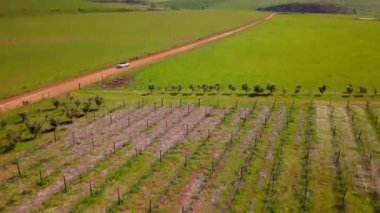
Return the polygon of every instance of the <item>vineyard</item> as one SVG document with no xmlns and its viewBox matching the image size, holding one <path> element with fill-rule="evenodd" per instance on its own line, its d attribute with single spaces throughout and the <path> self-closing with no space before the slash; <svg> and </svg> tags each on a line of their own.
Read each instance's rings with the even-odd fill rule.
<svg viewBox="0 0 380 213">
<path fill-rule="evenodd" d="M 92 117 L 91 113 L 70 124 L 60 126 L 56 131 L 41 135 L 42 140 L 32 141 L 37 145 L 33 150 L 20 151 L 12 158 L 1 157 L 0 196 L 0 212 L 55 212 L 129 212 L 246 212 L 279 211 L 294 212 L 304 211 L 321 212 L 325 211 L 370 212 L 380 210 L 379 196 L 380 190 L 380 126 L 377 119 L 380 114 L 380 102 L 338 101 L 272 100 L 268 98 L 255 100 L 210 104 L 180 101 L 124 104 L 114 110 Z"/>
</svg>

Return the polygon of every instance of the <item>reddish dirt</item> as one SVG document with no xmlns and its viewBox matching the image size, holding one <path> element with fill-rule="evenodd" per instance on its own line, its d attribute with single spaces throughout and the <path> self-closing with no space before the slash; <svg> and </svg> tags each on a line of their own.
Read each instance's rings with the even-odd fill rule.
<svg viewBox="0 0 380 213">
<path fill-rule="evenodd" d="M 271 14 L 262 19 L 256 20 L 234 29 L 225 32 L 201 39 L 192 43 L 177 47 L 161 52 L 148 56 L 131 61 L 131 65 L 127 68 L 123 69 L 117 69 L 114 67 L 109 68 L 67 81 L 55 84 L 44 88 L 31 91 L 0 101 L 0 112 L 5 112 L 20 107 L 25 103 L 35 102 L 44 99 L 60 95 L 76 89 L 80 86 L 78 85 L 84 86 L 99 81 L 108 76 L 128 71 L 134 68 L 140 67 L 149 63 L 188 51 L 214 41 L 219 40 L 232 35 L 243 31 L 249 28 L 257 25 L 274 17 L 277 13 L 271 13 Z"/>
</svg>

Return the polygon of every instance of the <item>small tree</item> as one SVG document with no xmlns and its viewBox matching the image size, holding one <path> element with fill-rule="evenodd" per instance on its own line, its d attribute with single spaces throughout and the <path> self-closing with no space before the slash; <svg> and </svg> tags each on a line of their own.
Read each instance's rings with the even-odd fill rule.
<svg viewBox="0 0 380 213">
<path fill-rule="evenodd" d="M 85 114 L 86 114 L 90 111 L 91 105 L 91 103 L 89 102 L 84 102 L 83 104 L 83 108 L 82 109 Z"/>
<path fill-rule="evenodd" d="M 346 87 L 346 91 L 349 95 L 350 96 L 353 92 L 354 90 L 352 84 L 349 84 L 347 88 Z"/>
<path fill-rule="evenodd" d="M 367 94 L 367 88 L 363 86 L 360 86 L 359 91 L 360 94 L 362 95 Z"/>
<path fill-rule="evenodd" d="M 93 102 L 94 98 L 93 97 L 89 97 L 88 100 L 89 103 L 91 104 Z"/>
<path fill-rule="evenodd" d="M 189 88 L 193 93 L 196 89 L 196 88 L 193 84 L 191 84 L 190 83 Z"/>
<path fill-rule="evenodd" d="M 205 93 L 208 91 L 209 87 L 207 84 L 202 84 L 202 88 L 204 94 Z"/>
<path fill-rule="evenodd" d="M 150 94 L 152 94 L 155 89 L 155 85 L 153 84 L 149 84 L 148 87 L 149 92 L 150 90 Z"/>
<path fill-rule="evenodd" d="M 59 125 L 60 123 L 58 119 L 52 118 L 51 118 L 49 122 L 51 127 L 55 130 Z"/>
<path fill-rule="evenodd" d="M 257 84 L 258 85 L 254 85 L 254 92 L 258 94 L 262 93 L 264 90 L 264 88 Z"/>
<path fill-rule="evenodd" d="M 65 114 L 68 119 L 70 119 L 71 124 L 73 122 L 73 118 L 75 115 L 74 108 L 68 108 L 65 110 Z"/>
<path fill-rule="evenodd" d="M 229 84 L 228 87 L 231 92 L 231 95 L 236 89 L 236 88 L 233 84 Z"/>
<path fill-rule="evenodd" d="M 21 123 L 24 123 L 27 119 L 28 121 L 28 116 L 27 112 L 21 112 L 17 115 L 19 115 L 21 119 Z"/>
<path fill-rule="evenodd" d="M 67 93 L 68 100 L 69 98 L 69 100 L 71 104 L 74 99 L 74 96 L 73 95 L 69 93 L 68 95 Z"/>
<path fill-rule="evenodd" d="M 375 88 L 374 91 L 374 95 L 376 96 L 378 92 L 377 88 Z"/>
<path fill-rule="evenodd" d="M 249 85 L 245 83 L 245 84 L 242 85 L 242 89 L 245 91 L 245 95 L 247 95 L 250 89 Z"/>
<path fill-rule="evenodd" d="M 6 134 L 6 137 L 8 141 L 11 146 L 15 145 L 17 142 L 21 141 L 21 133 L 19 132 L 17 132 L 13 130 L 8 130 Z"/>
<path fill-rule="evenodd" d="M 34 121 L 35 122 L 27 122 L 26 125 L 27 128 L 30 133 L 34 135 L 33 136 L 35 139 L 40 131 L 41 131 L 42 127 L 42 123 Z"/>
<path fill-rule="evenodd" d="M 104 98 L 98 95 L 97 95 L 94 100 L 95 100 L 95 103 L 98 107 L 98 111 L 100 108 L 100 107 L 104 102 Z"/>
<path fill-rule="evenodd" d="M 276 85 L 272 83 L 271 83 L 267 84 L 266 90 L 267 89 L 271 95 L 272 94 L 276 91 Z"/>
<path fill-rule="evenodd" d="M 320 90 L 321 95 L 323 95 L 327 89 L 327 86 L 325 85 L 323 85 L 319 87 L 319 92 Z"/>
<path fill-rule="evenodd" d="M 0 121 L 0 129 L 5 129 L 5 128 L 7 125 L 7 121 L 4 119 Z"/>
<path fill-rule="evenodd" d="M 53 98 L 51 102 L 52 102 L 52 103 L 56 110 L 57 108 L 58 110 L 58 108 L 60 104 L 60 103 L 59 99 L 55 98 Z"/>
<path fill-rule="evenodd" d="M 177 88 L 177 92 L 180 93 L 181 92 L 183 88 L 182 85 L 178 85 Z"/>
<path fill-rule="evenodd" d="M 77 108 L 79 108 L 81 104 L 81 102 L 78 98 L 74 103 L 75 104 Z"/>
<path fill-rule="evenodd" d="M 302 86 L 301 85 L 297 85 L 294 92 L 296 95 L 300 93 L 302 88 Z"/>
<path fill-rule="evenodd" d="M 220 91 L 222 87 L 220 83 L 216 83 L 214 86 L 215 89 L 218 94 L 219 92 Z"/>
</svg>

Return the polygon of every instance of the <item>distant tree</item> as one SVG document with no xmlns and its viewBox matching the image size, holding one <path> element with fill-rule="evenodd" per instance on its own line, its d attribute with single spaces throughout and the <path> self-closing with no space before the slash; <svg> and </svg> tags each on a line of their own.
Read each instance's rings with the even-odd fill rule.
<svg viewBox="0 0 380 213">
<path fill-rule="evenodd" d="M 323 95 L 327 89 L 327 86 L 325 85 L 323 85 L 319 87 L 319 92 L 320 90 L 321 95 Z"/>
<path fill-rule="evenodd" d="M 17 115 L 19 115 L 21 119 L 22 124 L 23 123 L 27 120 L 28 120 L 28 116 L 27 112 L 21 112 Z"/>
<path fill-rule="evenodd" d="M 245 84 L 242 85 L 242 89 L 245 91 L 245 95 L 247 95 L 250 89 L 249 85 L 245 83 Z"/>
<path fill-rule="evenodd" d="M 51 127 L 55 130 L 59 125 L 60 123 L 58 119 L 52 118 L 51 118 L 49 122 Z"/>
<path fill-rule="evenodd" d="M 208 91 L 209 87 L 207 84 L 202 84 L 202 88 L 204 94 L 205 93 Z"/>
<path fill-rule="evenodd" d="M 218 94 L 219 92 L 220 91 L 222 87 L 220 83 L 216 83 L 214 86 L 215 89 Z"/>
<path fill-rule="evenodd" d="M 177 92 L 180 93 L 181 92 L 183 88 L 182 85 L 177 85 Z"/>
<path fill-rule="evenodd" d="M 73 121 L 73 117 L 75 116 L 75 112 L 74 108 L 67 108 L 65 111 L 65 116 L 69 119 L 70 119 L 71 124 Z"/>
<path fill-rule="evenodd" d="M 360 94 L 362 95 L 367 94 L 367 88 L 363 86 L 360 86 L 359 91 Z"/>
<path fill-rule="evenodd" d="M 267 84 L 266 90 L 267 89 L 271 95 L 272 94 L 276 91 L 276 85 L 272 83 L 271 83 Z"/>
<path fill-rule="evenodd" d="M 262 93 L 263 91 L 264 93 L 264 88 L 258 84 L 257 84 L 255 85 L 254 86 L 254 92 L 258 94 Z"/>
<path fill-rule="evenodd" d="M 90 104 L 93 102 L 94 98 L 95 97 L 90 97 L 89 96 L 88 101 Z"/>
<path fill-rule="evenodd" d="M 193 93 L 196 89 L 196 85 L 195 87 L 193 84 L 190 84 L 189 87 L 189 88 Z"/>
<path fill-rule="evenodd" d="M 231 95 L 236 89 L 236 88 L 233 84 L 229 84 L 228 87 L 231 92 Z"/>
<path fill-rule="evenodd" d="M 60 107 L 60 103 L 59 99 L 55 98 L 54 97 L 51 101 L 53 105 L 55 108 L 56 109 L 58 109 L 59 105 Z"/>
<path fill-rule="evenodd" d="M 3 118 L 0 122 L 0 129 L 5 129 L 5 128 L 7 125 L 7 121 L 4 119 Z"/>
<path fill-rule="evenodd" d="M 375 88 L 374 91 L 374 95 L 376 96 L 378 92 L 377 88 Z"/>
<path fill-rule="evenodd" d="M 84 102 L 83 104 L 82 111 L 86 114 L 90 111 L 91 105 L 91 103 L 89 102 Z"/>
<path fill-rule="evenodd" d="M 17 132 L 13 130 L 8 130 L 6 134 L 6 137 L 10 145 L 14 145 L 18 142 L 21 141 L 21 133 L 19 132 Z"/>
<path fill-rule="evenodd" d="M 155 89 L 155 85 L 153 84 L 149 84 L 148 86 L 148 90 L 150 90 L 150 94 L 152 94 Z"/>
<path fill-rule="evenodd" d="M 354 89 L 352 85 L 353 84 L 349 84 L 347 88 L 346 87 L 346 91 L 349 95 L 349 96 L 353 93 Z"/>
<path fill-rule="evenodd" d="M 26 125 L 27 128 L 30 133 L 34 135 L 33 136 L 35 139 L 40 131 L 41 131 L 42 127 L 42 123 L 34 121 L 35 122 L 27 122 Z"/>
<path fill-rule="evenodd" d="M 81 103 L 80 99 L 77 99 L 74 103 L 78 109 L 80 107 Z"/>
<path fill-rule="evenodd" d="M 301 85 L 297 85 L 294 92 L 296 95 L 300 93 L 302 88 L 302 86 Z"/>
<path fill-rule="evenodd" d="M 94 98 L 95 102 L 95 103 L 98 107 L 99 110 L 100 108 L 100 107 L 104 102 L 104 98 L 98 95 Z"/>
<path fill-rule="evenodd" d="M 67 96 L 70 102 L 71 104 L 74 99 L 74 96 L 73 95 L 69 93 Z"/>
</svg>

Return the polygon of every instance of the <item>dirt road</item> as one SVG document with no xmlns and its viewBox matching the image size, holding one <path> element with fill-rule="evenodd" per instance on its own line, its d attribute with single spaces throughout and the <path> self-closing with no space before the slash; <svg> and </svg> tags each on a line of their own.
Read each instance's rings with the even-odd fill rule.
<svg viewBox="0 0 380 213">
<path fill-rule="evenodd" d="M 189 44 L 177 47 L 148 56 L 131 61 L 131 65 L 127 68 L 123 69 L 110 68 L 102 70 L 59 83 L 39 89 L 28 92 L 6 99 L 0 101 L 0 112 L 2 113 L 22 106 L 25 102 L 29 102 L 29 103 L 56 96 L 66 93 L 79 88 L 79 86 L 84 86 L 99 81 L 108 76 L 127 71 L 133 68 L 140 67 L 146 64 L 178 54 L 198 47 L 206 44 L 229 36 L 238 33 L 272 18 L 276 15 L 276 13 L 272 13 L 261 19 L 253 21 L 249 23 L 234 29 L 215 35 L 204 38 Z"/>
</svg>

